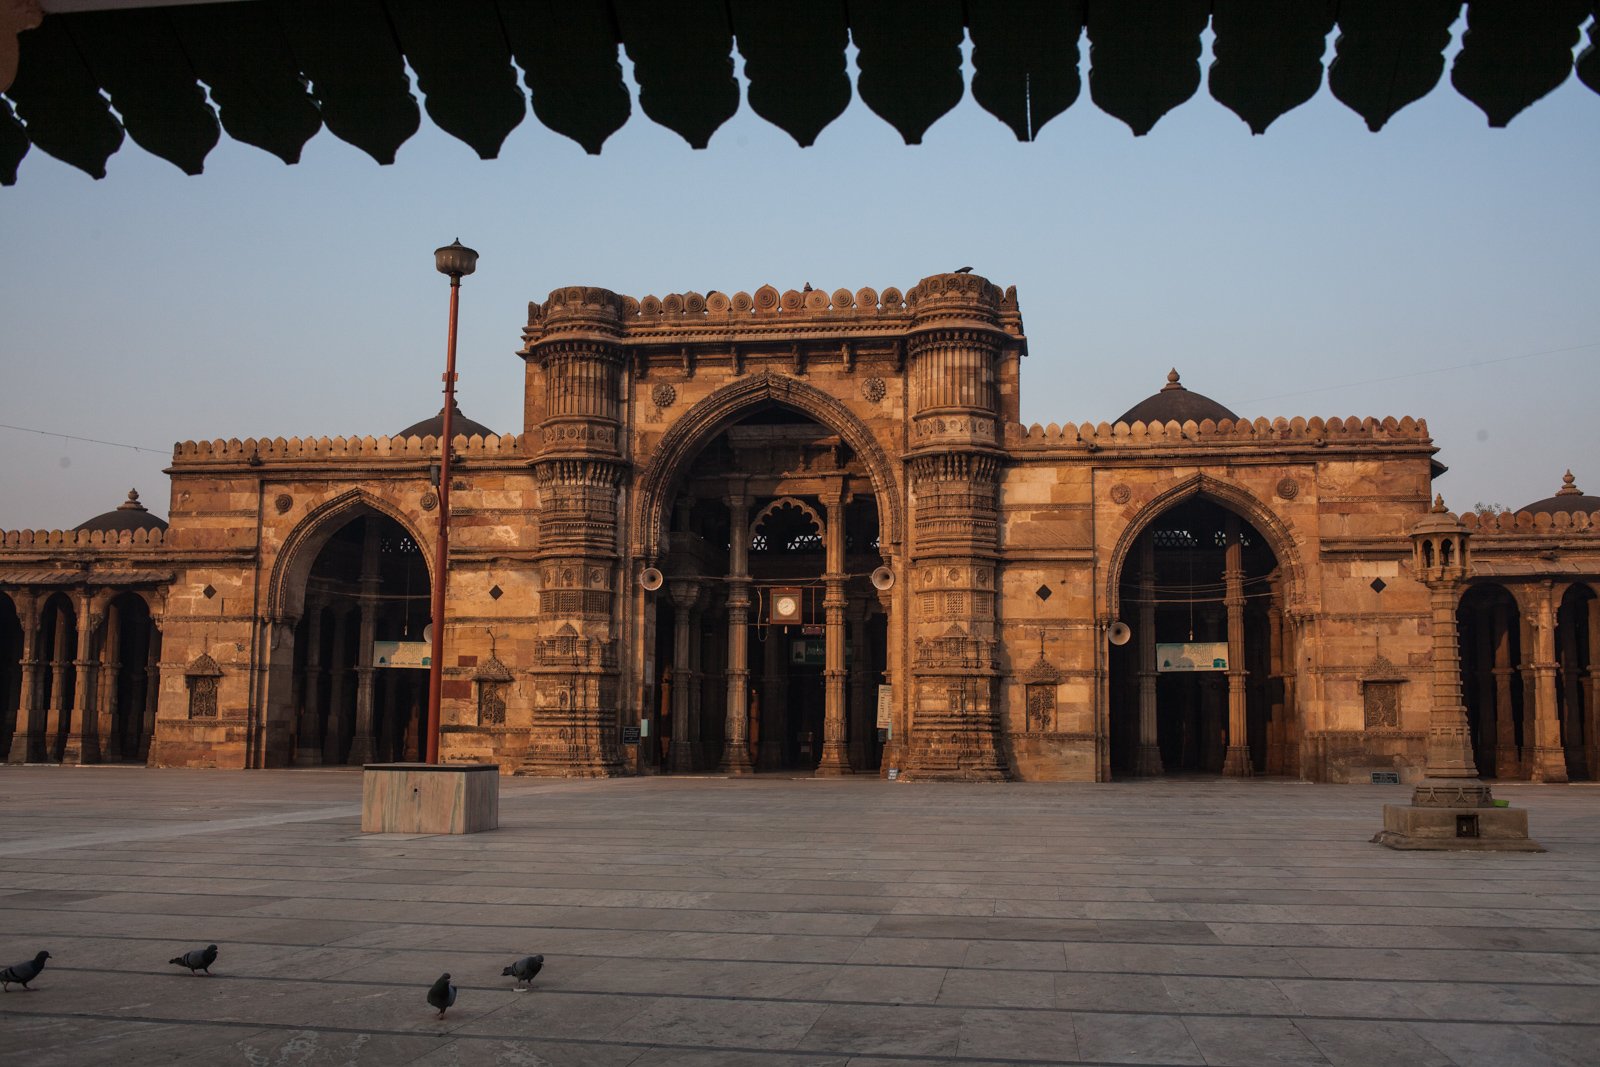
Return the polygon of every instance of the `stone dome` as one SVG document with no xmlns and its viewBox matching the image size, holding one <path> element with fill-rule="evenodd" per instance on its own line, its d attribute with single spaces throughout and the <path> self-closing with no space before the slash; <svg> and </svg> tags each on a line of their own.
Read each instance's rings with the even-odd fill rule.
<svg viewBox="0 0 1600 1067">
<path fill-rule="evenodd" d="M 1564 475 L 1562 488 L 1553 496 L 1530 503 L 1519 510 L 1537 514 L 1541 513 L 1552 514 L 1563 512 L 1573 513 L 1580 512 L 1592 514 L 1600 510 L 1600 497 L 1584 494 L 1575 484 L 1575 479 L 1570 469 Z"/>
<path fill-rule="evenodd" d="M 96 516 L 75 527 L 76 531 L 113 532 L 143 530 L 164 530 L 168 528 L 167 522 L 149 513 L 147 508 L 139 502 L 139 495 L 135 489 L 130 489 L 127 499 L 115 509 Z"/>
<path fill-rule="evenodd" d="M 479 435 L 483 437 L 497 436 L 491 429 L 463 415 L 458 403 L 453 403 L 451 432 L 453 436 L 467 436 Z M 442 407 L 438 414 L 407 427 L 394 436 L 401 437 L 439 437 L 442 432 L 444 411 Z"/>
<path fill-rule="evenodd" d="M 1173 368 L 1167 376 L 1167 383 L 1157 392 L 1134 406 L 1116 420 L 1129 424 L 1139 421 L 1149 424 L 1175 421 L 1181 423 L 1192 421 L 1198 423 L 1206 419 L 1219 422 L 1223 419 L 1237 420 L 1235 413 L 1208 397 L 1188 390 L 1180 384 L 1178 372 Z"/>
</svg>

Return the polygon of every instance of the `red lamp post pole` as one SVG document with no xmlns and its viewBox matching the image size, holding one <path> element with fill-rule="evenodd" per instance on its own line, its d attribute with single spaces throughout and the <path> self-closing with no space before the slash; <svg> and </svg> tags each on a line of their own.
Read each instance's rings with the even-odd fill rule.
<svg viewBox="0 0 1600 1067">
<path fill-rule="evenodd" d="M 426 734 L 425 763 L 439 763 L 443 658 L 450 510 L 452 419 L 455 402 L 454 396 L 458 308 L 461 277 L 475 270 L 476 253 L 456 243 L 436 251 L 436 268 L 450 276 L 451 292 L 441 433 L 438 496 L 439 521 L 432 588 L 431 609 L 432 632 Z"/>
</svg>

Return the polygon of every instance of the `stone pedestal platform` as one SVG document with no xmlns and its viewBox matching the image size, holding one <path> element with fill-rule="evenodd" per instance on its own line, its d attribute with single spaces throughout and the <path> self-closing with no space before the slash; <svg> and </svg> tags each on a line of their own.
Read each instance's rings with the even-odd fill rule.
<svg viewBox="0 0 1600 1067">
<path fill-rule="evenodd" d="M 1527 811 L 1494 806 L 1488 787 L 1478 780 L 1447 780 L 1431 779 L 1418 784 L 1411 805 L 1384 805 L 1384 828 L 1371 840 L 1397 850 L 1452 850 L 1544 852 L 1542 846 L 1529 838 Z"/>
<path fill-rule="evenodd" d="M 362 831 L 368 833 L 463 834 L 498 829 L 499 765 L 487 763 L 455 764 L 395 763 L 365 765 L 363 776 Z"/>
</svg>

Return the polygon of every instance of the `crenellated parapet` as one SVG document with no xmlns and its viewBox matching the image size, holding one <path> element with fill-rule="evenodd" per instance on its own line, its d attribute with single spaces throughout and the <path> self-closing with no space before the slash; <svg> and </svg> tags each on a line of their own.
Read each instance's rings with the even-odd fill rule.
<svg viewBox="0 0 1600 1067">
<path fill-rule="evenodd" d="M 1572 533 L 1600 539 L 1600 510 L 1593 513 L 1581 512 L 1532 513 L 1527 511 L 1509 512 L 1484 511 L 1463 513 L 1459 519 L 1468 528 L 1489 537 L 1496 534 L 1509 535 L 1546 534 L 1555 532 Z"/>
<path fill-rule="evenodd" d="M 208 464 L 245 464 L 251 466 L 269 463 L 303 463 L 307 462 L 388 459 L 425 461 L 438 453 L 438 439 L 432 436 L 388 437 L 358 436 L 222 439 L 178 442 L 174 445 L 173 466 Z M 515 458 L 522 448 L 521 435 L 491 435 L 486 437 L 474 434 L 469 437 L 454 436 L 456 454 L 470 458 Z"/>
<path fill-rule="evenodd" d="M 1008 423 L 1004 429 L 1007 448 L 1025 450 L 1081 447 L 1090 448 L 1181 447 L 1187 445 L 1225 446 L 1300 445 L 1321 447 L 1372 442 L 1427 445 L 1432 443 L 1425 420 L 1409 417 L 1353 417 L 1265 418 L 1192 422 L 1135 422 L 1027 425 Z"/>
<path fill-rule="evenodd" d="M 0 548 L 35 549 L 115 548 L 134 548 L 159 547 L 165 544 L 166 532 L 160 529 L 113 531 L 63 530 L 0 530 Z"/>
</svg>

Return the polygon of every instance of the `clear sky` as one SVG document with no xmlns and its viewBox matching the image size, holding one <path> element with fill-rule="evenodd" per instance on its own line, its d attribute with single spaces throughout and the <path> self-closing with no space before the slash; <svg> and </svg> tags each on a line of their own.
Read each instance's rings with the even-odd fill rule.
<svg viewBox="0 0 1600 1067">
<path fill-rule="evenodd" d="M 132 485 L 164 516 L 171 442 L 182 439 L 391 433 L 438 410 L 449 286 L 433 269 L 432 249 L 457 237 L 483 255 L 463 292 L 459 372 L 463 411 L 501 432 L 520 432 L 521 361 L 515 356 L 528 302 L 565 283 L 595 284 L 637 296 L 708 289 L 909 287 L 924 275 L 965 265 L 1018 292 L 1032 350 L 1022 372 L 1025 422 L 1109 421 L 1160 386 L 1168 369 L 1245 416 L 1425 416 L 1450 472 L 1436 484 L 1454 510 L 1480 502 L 1518 506 L 1554 492 L 1569 465 L 1586 491 L 1600 494 L 1600 433 L 1594 411 L 1600 378 L 1600 97 L 1572 79 L 1500 131 L 1445 82 L 1374 135 L 1326 90 L 1257 137 L 1204 89 L 1139 139 L 1083 96 L 1027 145 L 968 97 L 912 148 L 858 100 L 806 150 L 745 107 L 698 153 L 638 111 L 597 158 L 527 117 L 488 163 L 428 121 L 387 168 L 323 130 L 294 167 L 226 137 L 193 179 L 127 141 L 99 183 L 33 149 L 0 204 L 0 423 L 141 446 L 151 453 L 0 428 L 0 528 L 69 527 L 118 503 Z"/>
</svg>

